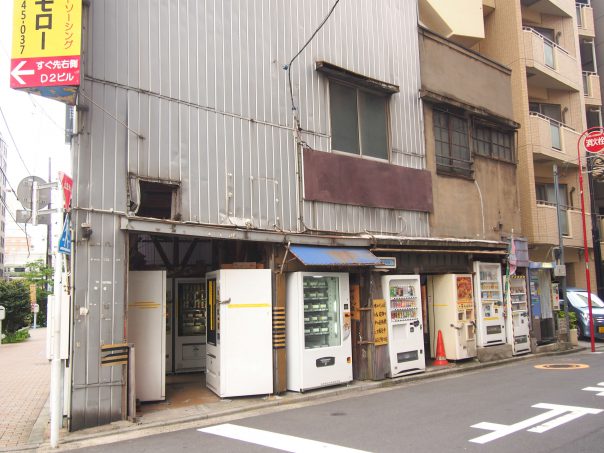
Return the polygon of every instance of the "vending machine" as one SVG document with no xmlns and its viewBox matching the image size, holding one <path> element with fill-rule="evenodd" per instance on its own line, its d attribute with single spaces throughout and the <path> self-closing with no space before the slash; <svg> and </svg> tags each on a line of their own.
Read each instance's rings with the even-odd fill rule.
<svg viewBox="0 0 604 453">
<path fill-rule="evenodd" d="M 501 265 L 497 263 L 476 262 L 474 264 L 474 272 L 475 278 L 474 291 L 476 303 L 476 309 L 477 347 L 485 347 L 495 345 L 504 344 L 506 340 L 505 323 L 501 271 Z"/>
<path fill-rule="evenodd" d="M 507 321 L 506 326 L 508 342 L 512 345 L 514 355 L 530 352 L 531 348 L 529 338 L 529 319 L 527 289 L 525 276 L 521 275 L 511 275 L 509 280 L 507 311 Z"/>
<path fill-rule="evenodd" d="M 206 385 L 221 398 L 272 393 L 273 389 L 272 340 L 272 277 L 270 269 L 250 269 L 232 270 L 215 271 L 206 274 L 207 314 Z"/>
<path fill-rule="evenodd" d="M 430 333 L 431 356 L 435 357 L 439 329 L 442 333 L 444 346 L 447 360 L 460 360 L 476 356 L 475 313 L 474 308 L 472 274 L 442 274 L 428 277 L 428 313 Z"/>
<path fill-rule="evenodd" d="M 352 359 L 349 281 L 347 273 L 322 273 L 296 272 L 290 274 L 287 279 L 286 322 L 287 386 L 288 390 L 299 391 L 345 383 L 352 381 Z"/>
<path fill-rule="evenodd" d="M 420 279 L 419 275 L 387 275 L 382 278 L 382 288 L 388 311 L 388 345 L 391 369 L 389 373 L 391 377 L 420 372 L 425 370 L 424 340 L 423 334 L 421 292 Z"/>
<path fill-rule="evenodd" d="M 206 357 L 206 328 L 205 315 L 206 309 L 205 282 L 203 278 L 180 278 L 175 280 L 176 329 L 175 336 L 175 372 L 196 371 L 201 371 L 205 369 Z"/>
</svg>

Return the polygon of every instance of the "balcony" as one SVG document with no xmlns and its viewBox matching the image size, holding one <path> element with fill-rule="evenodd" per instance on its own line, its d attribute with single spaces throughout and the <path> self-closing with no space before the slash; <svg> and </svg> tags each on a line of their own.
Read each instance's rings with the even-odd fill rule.
<svg viewBox="0 0 604 453">
<path fill-rule="evenodd" d="M 572 17 L 574 13 L 573 9 L 575 1 L 571 0 L 521 0 L 522 5 L 528 8 L 532 11 L 538 12 L 542 14 L 552 15 L 564 17 Z"/>
<path fill-rule="evenodd" d="M 538 201 L 536 206 L 536 210 L 534 215 L 533 238 L 533 242 L 541 244 L 549 244 L 553 245 L 558 244 L 558 230 L 556 214 L 556 208 L 554 204 Z M 581 211 L 565 207 L 561 214 L 564 219 L 562 223 L 563 231 L 563 241 L 565 246 L 576 247 L 583 247 L 583 241 Z M 586 221 L 588 247 L 592 247 L 593 244 L 590 219 L 587 216 Z"/>
<path fill-rule="evenodd" d="M 593 9 L 591 6 L 589 1 L 585 1 L 581 2 L 576 2 L 576 15 L 577 19 L 578 31 L 579 35 L 583 37 L 591 38 L 595 37 L 595 26 Z"/>
<path fill-rule="evenodd" d="M 526 62 L 528 84 L 544 88 L 571 91 L 580 91 L 581 84 L 579 64 L 575 58 L 559 46 L 542 35 L 530 27 L 523 27 L 524 45 L 524 55 Z"/>
<path fill-rule="evenodd" d="M 544 161 L 553 160 L 566 163 L 573 166 L 577 166 L 576 157 L 576 146 L 580 134 L 574 130 L 557 121 L 539 113 L 534 112 L 530 112 L 529 123 L 529 130 L 530 134 L 529 139 L 528 148 L 532 150 L 534 159 L 538 161 Z"/>
<path fill-rule="evenodd" d="M 601 106 L 602 104 L 599 75 L 593 72 L 583 71 L 583 90 L 585 102 L 586 106 Z"/>
</svg>

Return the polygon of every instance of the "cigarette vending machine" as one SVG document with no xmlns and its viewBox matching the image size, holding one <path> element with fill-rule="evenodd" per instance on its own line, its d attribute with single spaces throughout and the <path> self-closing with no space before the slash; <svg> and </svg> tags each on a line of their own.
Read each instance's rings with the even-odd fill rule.
<svg viewBox="0 0 604 453">
<path fill-rule="evenodd" d="M 472 280 L 472 274 L 442 274 L 428 277 L 428 313 L 430 332 L 431 356 L 435 357 L 439 330 L 441 331 L 445 348 L 446 358 L 450 360 L 460 360 L 476 356 L 475 317 Z"/>
<path fill-rule="evenodd" d="M 347 273 L 324 273 L 296 272 L 290 274 L 287 279 L 286 322 L 287 386 L 288 390 L 299 391 L 345 383 L 352 381 L 352 357 L 349 290 L 349 277 Z"/>
<path fill-rule="evenodd" d="M 513 275 L 509 277 L 509 300 L 507 305 L 508 321 L 506 322 L 508 342 L 512 344 L 514 355 L 530 352 L 528 300 L 527 294 L 526 279 L 524 275 Z"/>
<path fill-rule="evenodd" d="M 476 309 L 477 347 L 483 347 L 504 344 L 506 340 L 505 322 L 501 274 L 501 266 L 497 263 L 474 262 L 474 266 L 475 282 L 474 289 L 476 304 Z"/>
<path fill-rule="evenodd" d="M 273 390 L 272 339 L 272 277 L 270 269 L 247 269 L 243 270 L 220 270 L 206 274 L 207 316 L 206 385 L 221 398 L 248 395 L 271 394 Z"/>
<path fill-rule="evenodd" d="M 420 275 L 389 275 L 382 277 L 382 286 L 384 297 L 387 303 L 388 317 L 388 343 L 390 362 L 390 376 L 392 377 L 424 371 L 425 365 L 424 344 L 422 318 Z"/>
<path fill-rule="evenodd" d="M 176 309 L 175 364 L 175 372 L 205 370 L 206 357 L 206 326 L 205 320 L 206 306 L 205 282 L 203 278 L 180 278 L 175 280 L 175 292 L 174 297 Z"/>
</svg>

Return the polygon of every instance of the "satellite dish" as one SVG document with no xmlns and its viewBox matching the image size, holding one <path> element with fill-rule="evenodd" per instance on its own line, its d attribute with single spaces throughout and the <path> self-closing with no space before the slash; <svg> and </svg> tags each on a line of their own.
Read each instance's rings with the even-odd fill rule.
<svg viewBox="0 0 604 453">
<path fill-rule="evenodd" d="M 35 176 L 28 176 L 20 181 L 17 188 L 17 198 L 25 209 L 29 210 L 33 210 L 33 186 L 34 180 L 38 185 L 47 183 L 41 177 Z M 45 207 L 50 203 L 51 193 L 50 189 L 43 189 L 38 191 L 37 210 L 43 209 Z"/>
</svg>

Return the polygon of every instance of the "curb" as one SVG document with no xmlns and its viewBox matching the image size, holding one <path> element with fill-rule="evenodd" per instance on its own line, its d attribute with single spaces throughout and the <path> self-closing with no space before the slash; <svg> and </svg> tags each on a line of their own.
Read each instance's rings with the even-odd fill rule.
<svg viewBox="0 0 604 453">
<path fill-rule="evenodd" d="M 59 447 L 94 439 L 132 433 L 139 433 L 163 427 L 168 427 L 192 422 L 203 421 L 275 407 L 281 407 L 331 398 L 362 393 L 382 389 L 388 389 L 406 384 L 455 374 L 500 366 L 543 357 L 574 354 L 588 350 L 585 346 L 572 349 L 535 353 L 530 353 L 520 356 L 482 363 L 468 363 L 461 366 L 451 365 L 444 369 L 432 369 L 423 373 L 379 381 L 360 381 L 356 384 L 322 390 L 309 393 L 300 394 L 296 397 L 289 399 L 275 399 L 267 401 L 262 401 L 252 405 L 227 409 L 207 414 L 202 414 L 152 422 L 147 424 L 133 423 L 128 426 L 102 432 L 70 436 L 60 440 Z M 48 441 L 28 448 L 50 448 Z"/>
</svg>

